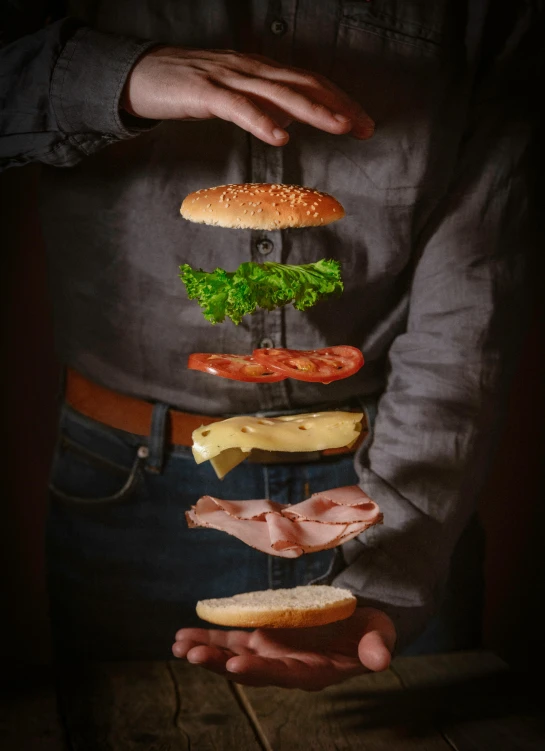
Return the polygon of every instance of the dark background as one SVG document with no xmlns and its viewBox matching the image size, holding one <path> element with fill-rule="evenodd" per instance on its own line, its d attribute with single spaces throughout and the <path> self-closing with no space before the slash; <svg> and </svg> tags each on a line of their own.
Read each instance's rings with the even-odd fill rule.
<svg viewBox="0 0 545 751">
<path fill-rule="evenodd" d="M 0 531 L 2 604 L 0 654 L 3 662 L 45 664 L 50 658 L 48 625 L 43 563 L 44 555 L 43 536 L 47 502 L 46 485 L 55 438 L 56 404 L 59 366 L 55 358 L 46 281 L 46 265 L 36 208 L 37 167 L 27 167 L 0 174 L 0 243 L 2 247 L 2 306 L 3 348 L 2 389 L 4 491 Z M 486 563 L 486 603 L 484 619 L 485 647 L 495 650 L 516 668 L 530 669 L 543 660 L 543 626 L 540 617 L 545 580 L 544 442 L 543 438 L 545 366 L 542 351 L 544 323 L 543 302 L 537 299 L 528 329 L 507 409 L 507 418 L 502 439 L 479 507 L 488 537 Z"/>
</svg>

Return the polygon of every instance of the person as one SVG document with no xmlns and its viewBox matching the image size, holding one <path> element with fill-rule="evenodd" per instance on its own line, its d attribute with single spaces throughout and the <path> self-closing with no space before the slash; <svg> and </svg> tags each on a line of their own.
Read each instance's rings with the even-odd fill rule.
<svg viewBox="0 0 545 751">
<path fill-rule="evenodd" d="M 300 2 L 203 0 L 199 3 L 71 1 L 66 8 L 4 4 L 1 152 L 3 167 L 42 162 L 40 200 L 59 355 L 67 370 L 57 449 L 52 469 L 48 541 L 48 572 L 55 646 L 58 659 L 164 658 L 172 653 L 244 683 L 317 689 L 363 671 L 387 668 L 391 654 L 464 648 L 476 644 L 480 614 L 480 532 L 474 522 L 478 498 L 497 437 L 524 319 L 527 257 L 532 243 L 529 211 L 534 114 L 529 92 L 537 74 L 535 55 L 541 10 L 538 3 L 453 2 Z M 235 499 L 267 498 L 291 504 L 319 490 L 358 483 L 381 507 L 385 522 L 337 549 L 289 561 L 266 556 L 215 530 L 187 531 L 183 513 L 203 494 Z M 295 463 L 244 462 L 220 482 L 208 466 L 194 464 L 187 440 L 173 440 L 174 421 L 186 432 L 199 416 L 268 415 L 352 406 L 363 407 L 371 433 L 355 455 L 299 456 Z M 288 307 L 212 327 L 185 294 L 178 276 L 179 264 L 234 270 L 244 260 L 306 263 L 324 257 L 338 258 L 343 268 L 345 294 L 303 313 Z M 344 220 L 322 228 L 271 232 L 222 229 L 186 222 L 177 214 L 182 199 L 196 188 L 239 182 L 303 184 L 334 194 L 347 209 Z M 312 631 L 256 632 L 206 629 L 193 613 L 197 599 L 320 580 L 351 588 L 361 605 L 351 619 Z M 189 353 L 201 351 L 248 353 L 260 345 L 312 349 L 332 343 L 361 347 L 367 362 L 357 375 L 329 386 L 287 381 L 263 385 L 223 380 L 185 369 Z"/>
</svg>

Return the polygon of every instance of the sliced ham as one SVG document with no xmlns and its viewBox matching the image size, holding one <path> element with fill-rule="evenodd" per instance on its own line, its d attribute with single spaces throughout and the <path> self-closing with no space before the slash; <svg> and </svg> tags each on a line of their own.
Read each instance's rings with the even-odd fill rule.
<svg viewBox="0 0 545 751">
<path fill-rule="evenodd" d="M 236 537 L 252 547 L 272 555 L 288 558 L 295 558 L 304 554 L 332 548 L 358 535 L 374 524 L 381 523 L 383 518 L 377 504 L 357 486 L 348 486 L 313 494 L 309 499 L 294 505 L 281 504 L 265 499 L 242 501 L 227 501 L 208 496 L 202 496 L 185 516 L 189 527 L 207 527 L 226 532 Z"/>
</svg>

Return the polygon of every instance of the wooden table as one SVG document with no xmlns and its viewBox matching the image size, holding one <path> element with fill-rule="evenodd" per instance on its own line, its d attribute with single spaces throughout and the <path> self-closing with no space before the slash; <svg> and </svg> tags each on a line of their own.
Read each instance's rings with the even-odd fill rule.
<svg viewBox="0 0 545 751">
<path fill-rule="evenodd" d="M 372 751 L 545 751 L 544 715 L 537 695 L 521 677 L 513 675 L 502 660 L 488 652 L 463 652 L 425 657 L 397 658 L 388 672 L 366 675 L 317 693 L 271 688 L 245 688 L 184 662 L 118 663 L 59 670 L 54 682 L 51 676 L 12 687 L 0 706 L 0 748 L 4 751 L 265 751 L 341 751 L 350 749 Z"/>
</svg>

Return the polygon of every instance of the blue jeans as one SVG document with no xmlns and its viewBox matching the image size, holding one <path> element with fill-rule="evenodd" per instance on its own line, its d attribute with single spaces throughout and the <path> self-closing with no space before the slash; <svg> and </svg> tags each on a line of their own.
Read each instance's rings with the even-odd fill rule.
<svg viewBox="0 0 545 751">
<path fill-rule="evenodd" d="M 65 406 L 61 410 L 59 440 L 52 469 L 47 540 L 48 580 L 54 647 L 58 659 L 168 659 L 175 632 L 181 627 L 204 625 L 195 614 L 196 600 L 230 595 L 247 590 L 287 587 L 308 583 L 328 573 L 335 553 L 329 550 L 291 560 L 269 556 L 224 533 L 209 529 L 188 529 L 183 514 L 205 493 L 225 499 L 269 498 L 282 503 L 297 503 L 316 491 L 357 483 L 351 455 L 334 456 L 312 463 L 266 465 L 244 462 L 220 481 L 207 461 L 197 466 L 188 447 L 167 447 L 164 442 L 166 407 L 157 404 L 149 440 L 95 423 Z M 445 624 L 440 620 L 430 626 L 431 641 L 425 634 L 419 651 L 442 651 L 445 647 Z"/>
</svg>

